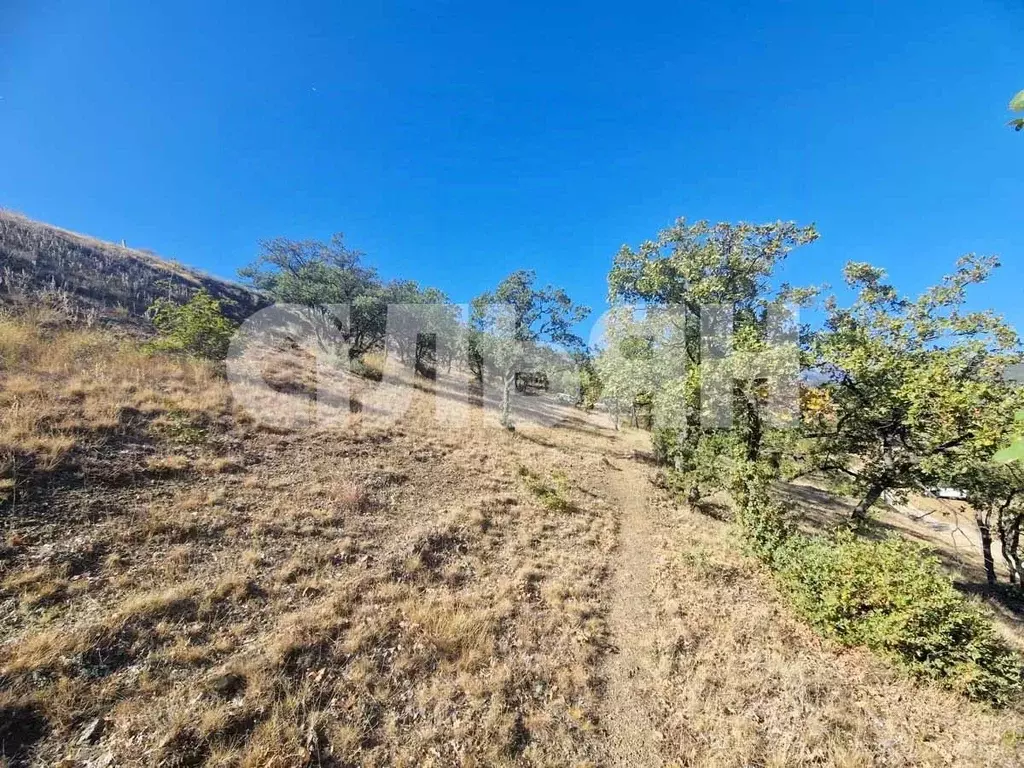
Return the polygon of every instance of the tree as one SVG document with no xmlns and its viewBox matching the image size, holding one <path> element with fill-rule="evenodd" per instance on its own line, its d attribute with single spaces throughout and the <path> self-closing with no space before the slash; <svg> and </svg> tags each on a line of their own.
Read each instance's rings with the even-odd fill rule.
<svg viewBox="0 0 1024 768">
<path fill-rule="evenodd" d="M 255 262 L 239 271 L 241 277 L 256 288 L 269 294 L 276 302 L 297 304 L 321 310 L 330 315 L 348 346 L 350 357 L 357 357 L 370 350 L 381 346 L 385 337 L 387 305 L 386 291 L 373 269 L 362 265 L 363 254 L 346 247 L 342 234 L 335 234 L 329 242 L 313 240 L 294 241 L 284 238 L 277 238 L 259 243 L 261 250 Z M 349 305 L 348 317 L 337 317 L 327 309 L 332 305 Z"/>
<path fill-rule="evenodd" d="M 510 402 L 517 373 L 531 371 L 531 359 L 542 345 L 554 345 L 572 353 L 583 350 L 583 341 L 572 328 L 588 316 L 590 309 L 574 303 L 563 289 L 547 286 L 543 288 L 536 287 L 536 275 L 533 271 L 518 270 L 505 277 L 494 290 L 480 295 L 472 302 L 470 346 L 471 364 L 482 378 L 489 363 L 501 382 L 501 424 L 511 429 Z"/>
<path fill-rule="evenodd" d="M 657 385 L 658 371 L 654 340 L 642 322 L 637 320 L 629 307 L 616 307 L 605 316 L 603 347 L 597 359 L 597 369 L 603 383 L 602 396 L 612 415 L 617 430 L 622 415 L 628 413 L 635 426 L 637 405 L 642 401 L 650 403 Z"/>
<path fill-rule="evenodd" d="M 722 439 L 720 426 L 704 427 L 701 422 L 702 403 L 707 407 L 710 393 L 702 391 L 702 367 L 708 371 L 702 346 L 702 314 L 725 311 L 734 331 L 726 363 L 714 366 L 716 376 L 727 382 L 732 401 L 723 406 L 736 417 L 738 428 L 734 434 L 743 444 L 743 453 L 756 461 L 766 435 L 764 412 L 765 377 L 745 375 L 750 363 L 769 347 L 768 329 L 772 316 L 790 304 L 805 304 L 812 300 L 817 290 L 777 284 L 777 270 L 793 249 L 813 242 L 819 236 L 815 228 L 784 221 L 766 224 L 698 222 L 690 225 L 682 218 L 652 241 L 643 242 L 636 250 L 624 245 L 617 255 L 609 276 L 609 296 L 614 303 L 633 302 L 643 305 L 645 331 L 639 334 L 651 340 L 655 347 L 651 358 L 658 369 L 652 389 L 656 422 L 654 440 L 659 457 L 684 472 L 693 470 L 698 456 L 702 462 L 728 448 L 730 441 Z M 605 366 L 628 370 L 623 350 L 611 350 Z"/>
<path fill-rule="evenodd" d="M 1024 113 L 1024 89 L 1015 95 L 1009 104 L 1010 111 L 1018 113 Z M 1024 117 L 1018 117 L 1010 120 L 1008 124 L 1017 131 L 1024 130 Z"/>
<path fill-rule="evenodd" d="M 995 560 L 992 554 L 993 534 L 999 537 L 1002 556 L 1008 571 L 1010 584 L 1024 585 L 1019 548 L 1021 523 L 1024 516 L 1024 466 L 1015 461 L 1006 463 L 990 462 L 980 462 L 961 466 L 955 478 L 958 487 L 965 491 L 980 534 L 982 555 L 988 584 L 996 584 Z"/>
<path fill-rule="evenodd" d="M 416 329 L 416 333 L 402 331 L 393 335 L 388 341 L 404 363 L 413 363 L 415 371 L 428 375 L 434 375 L 438 361 L 444 362 L 449 370 L 463 332 L 459 308 L 451 303 L 443 292 L 435 288 L 422 288 L 413 280 L 395 280 L 386 285 L 384 294 L 393 311 L 400 313 L 400 324 L 409 323 L 408 329 Z"/>
<path fill-rule="evenodd" d="M 148 345 L 153 350 L 181 352 L 209 359 L 219 360 L 225 357 L 235 327 L 223 314 L 220 303 L 204 290 L 200 290 L 184 305 L 165 298 L 158 299 L 149 308 L 147 313 L 156 329 L 158 337 Z"/>
<path fill-rule="evenodd" d="M 974 513 L 981 540 L 981 547 L 988 583 L 995 584 L 996 577 L 992 552 L 993 532 L 998 536 L 1001 554 L 1008 572 L 1010 584 L 1024 589 L 1024 570 L 1020 550 L 1020 533 L 1024 517 L 1024 458 L 1021 453 L 1024 442 L 1021 437 L 1024 426 L 1024 411 L 1017 411 L 1009 439 L 1010 445 L 996 453 L 991 461 L 962 464 L 955 479 L 957 486 L 966 492 L 968 501 Z"/>
<path fill-rule="evenodd" d="M 858 522 L 887 490 L 899 495 L 913 488 L 928 489 L 961 473 L 958 468 L 989 461 L 1004 439 L 1013 413 L 1021 406 L 1021 393 L 1003 376 L 1009 365 L 1020 358 L 1016 332 L 992 311 L 968 311 L 965 307 L 967 288 L 983 282 L 997 265 L 996 259 L 967 256 L 960 260 L 954 273 L 916 299 L 903 298 L 884 279 L 884 271 L 863 263 L 849 263 L 844 270 L 847 284 L 858 292 L 852 307 L 840 308 L 833 297 L 827 302 L 825 327 L 812 339 L 811 357 L 828 403 L 808 425 L 813 444 L 812 465 L 847 475 L 861 498 L 852 515 Z"/>
</svg>

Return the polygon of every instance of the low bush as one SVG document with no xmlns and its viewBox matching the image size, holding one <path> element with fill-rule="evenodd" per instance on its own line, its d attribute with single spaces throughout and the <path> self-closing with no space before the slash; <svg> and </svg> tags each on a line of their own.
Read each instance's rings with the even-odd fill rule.
<svg viewBox="0 0 1024 768">
<path fill-rule="evenodd" d="M 148 313 L 159 336 L 149 345 L 151 349 L 160 351 L 181 352 L 207 359 L 220 360 L 226 356 L 235 327 L 223 314 L 220 303 L 204 290 L 200 290 L 185 304 L 179 304 L 167 299 L 159 299 L 150 306 Z"/>
<path fill-rule="evenodd" d="M 1020 699 L 1022 692 L 1022 659 L 996 633 L 982 609 L 957 591 L 937 560 L 915 545 L 895 536 L 878 542 L 864 539 L 845 529 L 824 537 L 797 532 L 769 492 L 770 473 L 748 464 L 737 471 L 733 492 L 738 508 L 737 515 L 752 551 L 769 566 L 799 613 L 824 634 L 850 646 L 866 646 L 918 678 L 932 680 L 971 699 L 1004 706 Z"/>
</svg>

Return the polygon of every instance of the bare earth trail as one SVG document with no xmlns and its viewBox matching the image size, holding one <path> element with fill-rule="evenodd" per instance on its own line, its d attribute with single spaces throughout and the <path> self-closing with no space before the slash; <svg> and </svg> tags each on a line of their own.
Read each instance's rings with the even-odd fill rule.
<svg viewBox="0 0 1024 768">
<path fill-rule="evenodd" d="M 656 549 L 656 534 L 650 517 L 649 482 L 640 466 L 633 459 L 619 459 L 609 468 L 604 485 L 609 499 L 620 511 L 618 526 L 618 541 L 611 584 L 611 599 L 607 620 L 613 651 L 606 666 L 606 695 L 604 703 L 604 718 L 609 750 L 609 764 L 619 766 L 662 766 L 658 746 L 659 734 L 655 727 L 653 706 L 657 672 L 656 663 L 653 565 Z"/>
<path fill-rule="evenodd" d="M 561 449 L 589 457 L 584 477 L 577 478 L 586 492 L 604 499 L 615 518 L 615 548 L 609 553 L 607 598 L 604 614 L 608 636 L 608 651 L 600 668 L 604 683 L 600 715 L 605 744 L 602 749 L 605 766 L 663 766 L 661 747 L 664 738 L 658 725 L 662 720 L 663 681 L 658 666 L 658 638 L 665 637 L 655 593 L 657 567 L 662 558 L 665 532 L 661 528 L 648 465 L 642 459 L 651 451 L 646 435 L 630 431 L 614 432 L 592 415 L 583 423 L 574 424 L 576 435 Z"/>
</svg>

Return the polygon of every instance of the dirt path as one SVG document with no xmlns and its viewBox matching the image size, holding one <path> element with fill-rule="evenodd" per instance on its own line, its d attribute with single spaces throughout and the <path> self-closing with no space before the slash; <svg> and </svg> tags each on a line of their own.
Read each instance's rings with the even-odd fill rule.
<svg viewBox="0 0 1024 768">
<path fill-rule="evenodd" d="M 604 707 L 604 720 L 609 749 L 609 766 L 658 766 L 663 764 L 659 752 L 654 716 L 654 685 L 657 678 L 655 647 L 655 617 L 652 610 L 653 566 L 656 549 L 656 535 L 650 513 L 648 480 L 642 467 L 634 459 L 618 458 L 611 462 L 602 484 L 610 502 L 620 510 L 617 550 L 615 556 L 608 624 L 613 649 L 605 670 L 607 685 Z"/>
</svg>

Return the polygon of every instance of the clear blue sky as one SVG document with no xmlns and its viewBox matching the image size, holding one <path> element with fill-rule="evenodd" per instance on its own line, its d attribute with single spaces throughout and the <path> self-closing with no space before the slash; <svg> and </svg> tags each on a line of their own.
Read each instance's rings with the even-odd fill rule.
<svg viewBox="0 0 1024 768">
<path fill-rule="evenodd" d="M 677 217 L 720 219 L 816 221 L 823 240 L 795 257 L 791 279 L 837 283 L 841 264 L 851 258 L 882 264 L 906 289 L 917 289 L 943 274 L 963 251 L 999 252 L 1006 267 L 978 301 L 999 307 L 1024 330 L 1024 136 L 1005 127 L 1007 102 L 1024 84 L 1024 4 L 1019 0 L 900 2 L 590 3 L 558 8 L 549 3 L 167 3 L 7 0 L 0 7 L 0 204 L 63 227 L 153 250 L 227 277 L 254 256 L 258 239 L 274 236 L 323 237 L 340 230 L 384 275 L 417 278 L 464 302 L 514 268 L 527 266 L 596 308 L 604 304 L 606 271 L 619 244 L 643 240 Z"/>
</svg>

